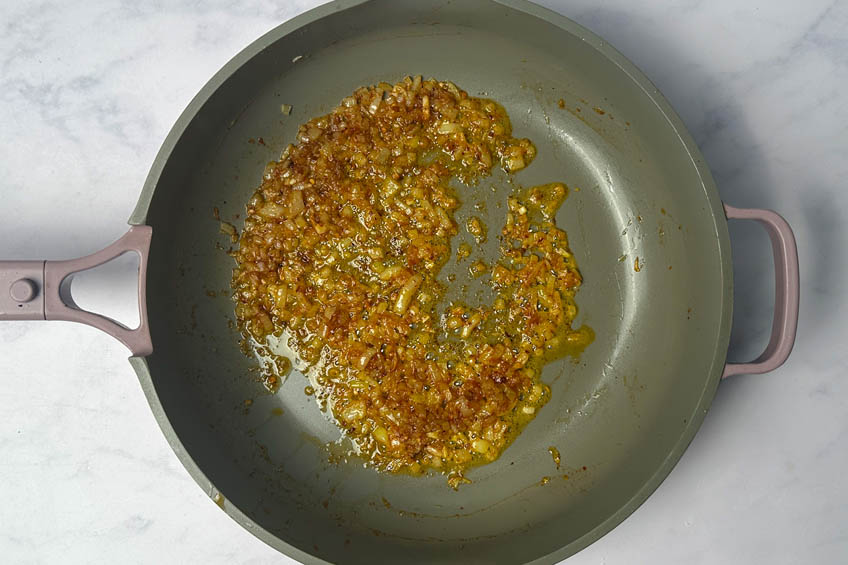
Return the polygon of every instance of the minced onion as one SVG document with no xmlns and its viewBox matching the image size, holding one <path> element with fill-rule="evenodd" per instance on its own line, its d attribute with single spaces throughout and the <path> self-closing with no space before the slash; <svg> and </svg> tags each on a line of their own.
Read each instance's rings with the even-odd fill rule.
<svg viewBox="0 0 848 565">
<path fill-rule="evenodd" d="M 263 354 L 273 356 L 265 342 L 268 336 L 285 337 L 309 373 L 316 398 L 357 446 L 357 452 L 381 469 L 419 473 L 430 467 L 447 473 L 452 487 L 467 481 L 461 473 L 470 465 L 495 460 L 550 396 L 550 389 L 539 380 L 542 364 L 554 356 L 577 352 L 591 340 L 591 330 L 570 328 L 577 311 L 573 297 L 582 281 L 564 234 L 554 223 L 554 213 L 566 195 L 560 182 L 515 192 L 508 202 L 499 260 L 490 266 L 478 259 L 468 267 L 497 293 L 493 305 L 442 304 L 446 288 L 436 277 L 451 253 L 451 238 L 459 232 L 454 217 L 460 200 L 449 182 L 454 178 L 472 184 L 498 163 L 509 173 L 530 165 L 537 151 L 529 140 L 513 138 L 507 112 L 494 101 L 471 97 L 452 83 L 408 77 L 396 84 L 360 88 L 329 113 L 300 126 L 297 141 L 265 168 L 259 188 L 248 203 L 232 283 L 239 326 Z M 473 216 L 466 225 L 478 245 L 486 240 L 486 226 Z M 465 242 L 457 250 L 458 261 L 473 253 Z M 222 231 L 236 238 L 235 229 L 222 224 Z"/>
</svg>

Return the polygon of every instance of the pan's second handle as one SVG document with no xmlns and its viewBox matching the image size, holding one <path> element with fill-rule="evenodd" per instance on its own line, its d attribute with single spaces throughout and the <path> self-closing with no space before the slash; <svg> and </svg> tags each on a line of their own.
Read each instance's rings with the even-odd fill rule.
<svg viewBox="0 0 848 565">
<path fill-rule="evenodd" d="M 145 356 L 152 353 L 152 342 L 149 329 L 146 304 L 146 270 L 152 231 L 151 226 L 131 226 L 125 235 L 109 246 L 95 253 L 81 258 L 63 261 L 0 261 L 0 320 L 62 320 L 83 323 L 97 328 L 114 337 L 128 347 L 134 356 Z M 81 309 L 73 301 L 70 291 L 70 283 L 74 274 L 101 265 L 127 252 L 135 252 L 139 255 L 138 289 L 139 327 L 131 329 L 110 318 Z"/>
<path fill-rule="evenodd" d="M 775 295 L 774 318 L 770 340 L 763 353 L 754 361 L 747 363 L 727 363 L 722 378 L 738 374 L 757 374 L 772 371 L 784 363 L 788 357 L 794 345 L 798 321 L 800 284 L 799 263 L 796 242 L 791 228 L 784 218 L 772 210 L 754 209 L 741 209 L 724 204 L 725 212 L 728 219 L 738 219 L 755 220 L 764 226 L 771 240 L 774 256 L 775 286 Z"/>
</svg>

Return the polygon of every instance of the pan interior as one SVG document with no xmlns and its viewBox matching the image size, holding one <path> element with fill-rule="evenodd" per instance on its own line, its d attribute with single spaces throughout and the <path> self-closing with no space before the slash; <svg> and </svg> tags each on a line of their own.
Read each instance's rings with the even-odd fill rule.
<svg viewBox="0 0 848 565">
<path fill-rule="evenodd" d="M 530 14 L 491 2 L 373 2 L 329 14 L 291 33 L 271 32 L 222 71 L 196 100 L 196 112 L 180 121 L 174 145 L 151 177 L 155 190 L 146 221 L 154 227 L 148 285 L 149 311 L 156 352 L 148 360 L 152 383 L 174 433 L 198 467 L 232 505 L 244 513 L 264 540 L 287 552 L 294 548 L 328 561 L 371 562 L 376 554 L 384 562 L 512 562 L 564 557 L 597 536 L 593 531 L 657 482 L 656 474 L 678 458 L 714 389 L 727 341 L 726 227 L 715 219 L 716 201 L 672 124 L 642 87 L 577 32 L 571 33 Z M 213 206 L 239 229 L 245 203 L 258 184 L 263 166 L 292 141 L 299 123 L 328 111 L 358 86 L 417 74 L 454 82 L 471 94 L 491 97 L 507 107 L 516 136 L 532 138 L 539 151 L 535 162 L 514 178 L 522 186 L 562 180 L 572 189 L 556 220 L 566 230 L 585 281 L 576 299 L 581 311 L 577 322 L 590 324 L 598 337 L 577 362 L 567 359 L 547 366 L 543 377 L 552 387 L 552 399 L 497 462 L 470 471 L 471 483 L 453 492 L 441 475 L 419 478 L 378 474 L 356 460 L 330 462 L 326 445 L 340 436 L 303 391 L 307 381 L 295 371 L 275 395 L 266 393 L 258 380 L 257 363 L 240 352 L 228 290 L 233 261 L 224 251 L 231 244 L 213 217 Z M 506 182 L 497 175 L 461 196 L 467 201 L 486 198 L 490 235 L 500 226 L 504 192 L 485 189 Z M 559 470 L 547 450 L 553 445 L 562 455 Z M 292 105 L 291 116 L 281 113 L 281 104 Z"/>
</svg>

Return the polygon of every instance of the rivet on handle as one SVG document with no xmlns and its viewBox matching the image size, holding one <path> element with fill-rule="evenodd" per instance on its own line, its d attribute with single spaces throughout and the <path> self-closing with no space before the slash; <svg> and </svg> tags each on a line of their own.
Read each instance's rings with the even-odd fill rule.
<svg viewBox="0 0 848 565">
<path fill-rule="evenodd" d="M 44 296 L 43 291 L 44 267 L 45 261 L 0 261 L 0 320 L 44 320 Z"/>
<path fill-rule="evenodd" d="M 38 295 L 38 288 L 35 282 L 27 278 L 22 278 L 13 282 L 10 288 L 10 296 L 16 303 L 26 303 L 31 301 Z"/>
</svg>

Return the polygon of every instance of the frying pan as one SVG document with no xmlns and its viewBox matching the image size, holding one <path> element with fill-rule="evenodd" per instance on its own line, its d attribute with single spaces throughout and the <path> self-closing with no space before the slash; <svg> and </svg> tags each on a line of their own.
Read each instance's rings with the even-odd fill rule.
<svg viewBox="0 0 848 565">
<path fill-rule="evenodd" d="M 246 48 L 208 82 L 174 125 L 152 167 L 125 236 L 107 249 L 78 260 L 0 262 L 0 319 L 61 319 L 87 323 L 108 332 L 130 347 L 132 364 L 163 433 L 198 484 L 235 520 L 269 545 L 305 563 L 344 562 L 467 563 L 556 562 L 576 552 L 612 529 L 644 501 L 675 465 L 700 425 L 723 375 L 773 370 L 787 358 L 794 340 L 798 305 L 798 255 L 789 225 L 775 212 L 724 207 L 704 161 L 678 116 L 642 73 L 604 41 L 568 19 L 522 0 L 388 1 L 337 0 L 284 23 Z M 514 177 L 523 186 L 562 180 L 572 189 L 556 220 L 566 229 L 585 281 L 577 297 L 580 323 L 591 325 L 597 337 L 577 361 L 567 359 L 547 365 L 542 377 L 552 387 L 552 399 L 497 461 L 468 472 L 471 483 L 453 492 L 440 475 L 416 477 L 378 473 L 342 453 L 338 431 L 303 392 L 306 380 L 295 370 L 276 394 L 265 393 L 256 374 L 257 361 L 241 353 L 227 290 L 234 262 L 222 249 L 229 245 L 211 211 L 236 224 L 266 162 L 276 158 L 304 120 L 328 111 L 357 87 L 417 74 L 453 81 L 471 94 L 492 97 L 508 109 L 516 136 L 532 138 L 539 151 L 534 163 Z M 727 217 L 762 222 L 772 239 L 776 279 L 774 335 L 760 359 L 745 365 L 725 365 L 734 296 Z M 72 275 L 127 252 L 139 253 L 139 328 L 131 329 L 75 306 L 69 289 Z M 490 228 L 499 229 L 498 208 L 506 178 L 486 179 L 497 191 L 459 187 L 466 203 L 486 197 Z M 563 455 L 558 469 L 547 450 L 552 445 Z M 292 105 L 292 115 L 281 114 L 281 104 Z"/>
</svg>

